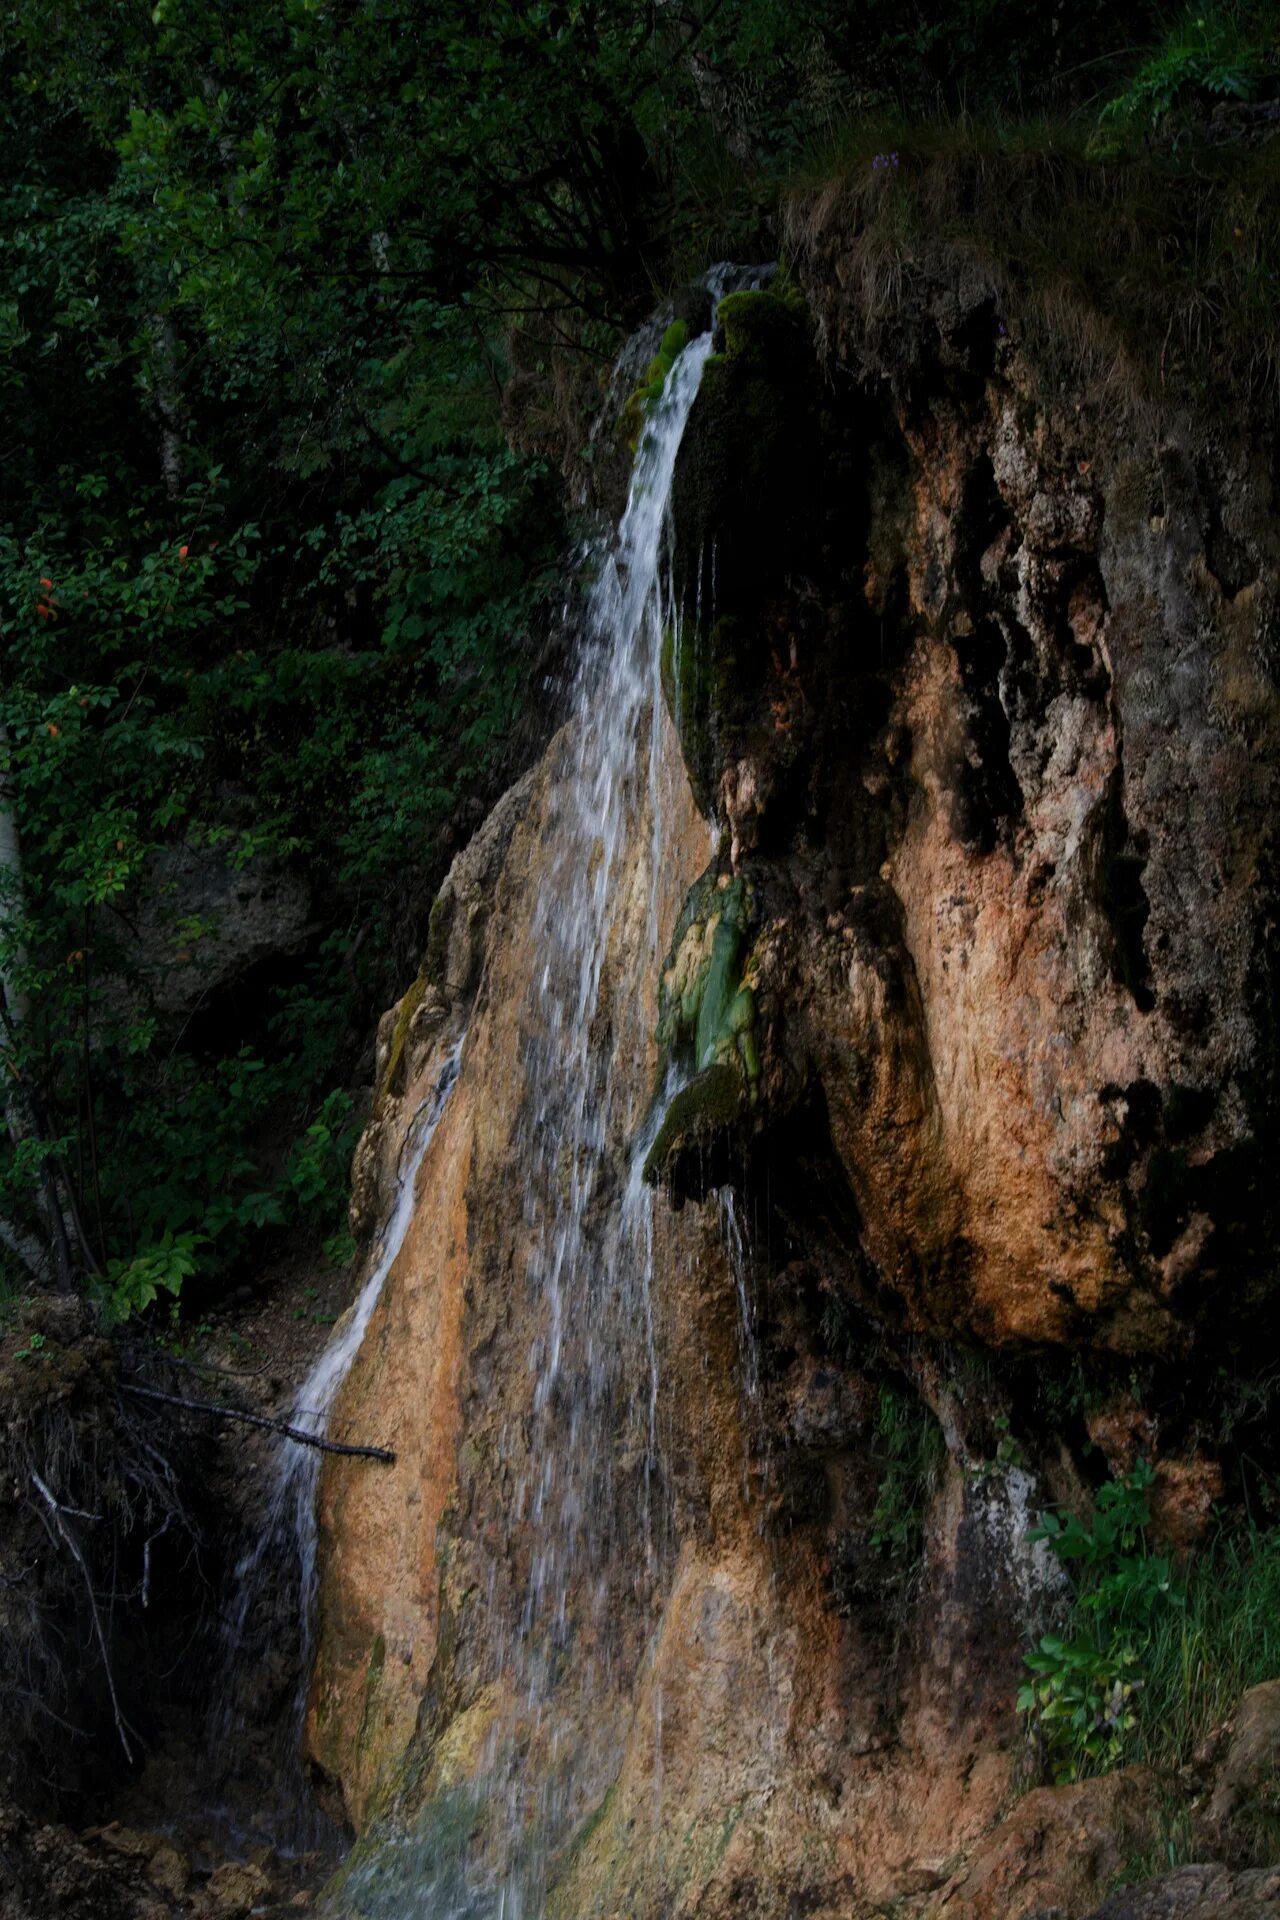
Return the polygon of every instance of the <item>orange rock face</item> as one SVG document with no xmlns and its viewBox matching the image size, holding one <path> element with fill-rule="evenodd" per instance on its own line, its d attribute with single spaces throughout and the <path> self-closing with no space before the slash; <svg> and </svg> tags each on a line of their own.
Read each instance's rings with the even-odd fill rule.
<svg viewBox="0 0 1280 1920">
<path fill-rule="evenodd" d="M 1049 1495 L 1086 1500 L 1086 1424 L 1115 1472 L 1156 1454 L 1158 1522 L 1180 1548 L 1198 1533 L 1223 1484 L 1165 1395 L 1159 1423 L 1142 1408 L 1142 1368 L 1192 1373 L 1263 1296 L 1276 1247 L 1264 1158 L 1272 1080 L 1271 840 L 1280 708 L 1261 645 L 1278 558 L 1268 481 L 1243 453 L 1196 445 L 1184 422 L 1145 446 L 1080 404 L 1044 400 L 982 287 L 927 287 L 911 317 L 905 372 L 856 320 L 832 235 L 817 278 L 832 387 L 794 359 L 779 378 L 788 424 L 767 446 L 809 448 L 811 473 L 705 443 L 766 417 L 770 356 L 807 339 L 790 309 L 737 374 L 730 340 L 676 469 L 678 550 L 716 554 L 724 618 L 707 622 L 678 580 L 695 660 L 672 669 L 681 736 L 659 715 L 660 817 L 639 801 L 610 876 L 614 904 L 584 1018 L 608 1086 L 588 1118 L 593 1172 L 548 1150 L 530 1076 L 550 1018 L 536 992 L 572 736 L 562 734 L 449 876 L 414 1010 L 384 1032 L 387 1081 L 358 1163 L 357 1215 L 379 1218 L 407 1128 L 457 1034 L 467 1031 L 458 1086 L 419 1172 L 417 1214 L 334 1417 L 395 1447 L 393 1469 L 330 1462 L 323 1477 L 319 1647 L 308 1725 L 310 1752 L 362 1834 L 336 1910 L 395 1916 L 518 1879 L 528 1911 L 570 1920 L 761 1914 L 1083 1914 L 1151 1833 L 1151 1784 L 1139 1774 L 1028 1797 L 997 1827 L 1028 1762 L 1013 1707 L 1027 1633 L 1046 1630 L 1065 1597 L 1063 1570 L 1025 1536 Z M 708 861 L 753 904 L 727 987 L 744 1086 L 667 1164 L 672 1185 L 652 1198 L 646 1290 L 631 1292 L 614 1256 L 657 1076 L 658 981 L 678 913 Z M 593 1284 L 564 1300 L 538 1276 L 569 1198 L 586 1192 L 574 1248 Z M 723 814 L 713 849 L 680 759 Z"/>
</svg>

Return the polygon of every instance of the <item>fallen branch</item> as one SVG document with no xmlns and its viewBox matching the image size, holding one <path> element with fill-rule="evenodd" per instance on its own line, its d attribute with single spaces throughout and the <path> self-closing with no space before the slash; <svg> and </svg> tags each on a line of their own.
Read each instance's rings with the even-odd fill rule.
<svg viewBox="0 0 1280 1920">
<path fill-rule="evenodd" d="M 194 1400 L 138 1384 L 125 1384 L 121 1390 L 131 1395 L 214 1417 L 243 1423 L 278 1433 L 295 1442 L 337 1455 L 368 1458 L 389 1464 L 395 1462 L 396 1454 L 389 1449 L 373 1446 L 344 1444 L 295 1427 L 282 1420 L 217 1404 Z"/>
</svg>

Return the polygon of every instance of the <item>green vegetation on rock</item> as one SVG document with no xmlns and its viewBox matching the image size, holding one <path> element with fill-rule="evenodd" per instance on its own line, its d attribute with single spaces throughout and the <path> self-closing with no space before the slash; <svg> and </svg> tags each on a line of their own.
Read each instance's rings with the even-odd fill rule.
<svg viewBox="0 0 1280 1920">
<path fill-rule="evenodd" d="M 695 883 L 680 917 L 661 983 L 658 1037 L 667 1060 L 690 1059 L 698 1072 L 716 1065 L 734 1067 L 749 1092 L 754 1093 L 759 1081 L 760 1063 L 755 1028 L 755 1005 L 747 947 L 753 904 L 750 886 L 742 877 L 733 878 L 711 871 Z"/>
<path fill-rule="evenodd" d="M 688 331 L 686 323 L 677 318 L 667 327 L 657 352 L 649 364 L 643 382 L 629 398 L 623 410 L 620 426 L 628 445 L 634 448 L 637 443 L 647 415 L 660 399 L 675 362 L 687 343 Z"/>
<path fill-rule="evenodd" d="M 703 1151 L 730 1132 L 758 1095 L 761 1067 L 749 938 L 754 902 L 748 881 L 718 873 L 713 865 L 693 885 L 682 910 L 660 981 L 658 1035 L 662 1061 L 660 1089 L 672 1064 L 692 1071 L 692 1077 L 670 1100 L 645 1163 L 645 1178 L 652 1181 L 665 1177 L 675 1158 L 691 1151 Z"/>
</svg>

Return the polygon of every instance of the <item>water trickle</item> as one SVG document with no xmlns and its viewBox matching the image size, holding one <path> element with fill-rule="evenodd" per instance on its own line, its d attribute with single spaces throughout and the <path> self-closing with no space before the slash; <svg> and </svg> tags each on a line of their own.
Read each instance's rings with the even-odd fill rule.
<svg viewBox="0 0 1280 1920">
<path fill-rule="evenodd" d="M 324 1823 L 314 1811 L 302 1772 L 302 1740 L 307 1688 L 314 1649 L 314 1612 L 317 1583 L 317 1491 L 322 1455 L 319 1450 L 281 1439 L 274 1456 L 271 1487 L 262 1524 L 236 1567 L 231 1602 L 223 1627 L 223 1666 L 228 1681 L 214 1710 L 210 1743 L 216 1755 L 234 1753 L 243 1721 L 243 1687 L 256 1665 L 248 1650 L 257 1643 L 254 1614 L 280 1586 L 282 1565 L 296 1583 L 295 1635 L 296 1669 L 293 1709 L 280 1731 L 271 1806 L 257 1809 L 278 1846 L 306 1846 L 323 1837 Z M 413 1116 L 401 1145 L 392 1210 L 375 1249 L 370 1272 L 359 1294 L 298 1391 L 287 1418 L 291 1425 L 316 1436 L 327 1436 L 334 1404 L 354 1361 L 413 1218 L 417 1174 L 457 1081 L 465 1034 L 451 1046 L 433 1088 Z M 228 1825 L 238 1824 L 228 1809 Z"/>
<path fill-rule="evenodd" d="M 734 1287 L 738 1314 L 739 1389 L 742 1397 L 743 1464 L 743 1495 L 745 1504 L 756 1507 L 763 1528 L 770 1477 L 768 1430 L 761 1395 L 761 1361 L 758 1299 L 748 1231 L 733 1187 L 720 1189 L 721 1232 Z"/>
<path fill-rule="evenodd" d="M 640 1022 L 626 976 L 657 978 L 670 754 L 663 753 L 660 667 L 664 630 L 678 623 L 671 585 L 671 490 L 681 441 L 713 345 L 708 331 L 681 352 L 639 438 L 626 508 L 614 538 L 588 555 L 591 579 L 556 795 L 555 823 L 532 925 L 534 948 L 543 958 L 521 1017 L 526 1084 L 514 1155 L 522 1170 L 527 1248 L 524 1284 L 540 1305 L 540 1329 L 529 1350 L 529 1409 L 504 1442 L 503 1457 L 528 1463 L 511 1492 L 510 1527 L 532 1538 L 520 1606 L 506 1611 L 491 1602 L 494 1690 L 511 1704 L 490 1739 L 488 1778 L 452 1810 L 440 1794 L 415 1832 L 381 1838 L 345 1876 L 342 1896 L 352 1912 L 388 1920 L 527 1920 L 542 1911 L 554 1849 L 598 1803 L 620 1763 L 626 1663 L 638 1650 L 620 1645 L 618 1619 L 635 1617 L 634 1596 L 655 1593 L 670 1563 L 670 1514 L 659 1427 L 658 1357 L 653 1299 L 654 1200 L 640 1173 L 658 1121 L 633 1110 L 652 1021 Z M 757 279 L 725 267 L 708 278 L 713 307 L 729 286 Z M 573 1696 L 600 1709 L 584 1717 L 557 1694 L 568 1661 L 574 1666 Z M 630 966 L 609 964 L 625 927 Z M 636 938 L 649 944 L 637 969 Z"/>
</svg>

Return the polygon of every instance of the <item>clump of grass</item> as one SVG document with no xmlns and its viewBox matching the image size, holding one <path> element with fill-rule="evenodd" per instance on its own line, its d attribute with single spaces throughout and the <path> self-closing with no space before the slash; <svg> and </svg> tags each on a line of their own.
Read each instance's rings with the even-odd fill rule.
<svg viewBox="0 0 1280 1920">
<path fill-rule="evenodd" d="M 1188 1762 L 1209 1733 L 1229 1715 L 1244 1692 L 1261 1682 L 1280 1677 L 1280 1527 L 1262 1528 L 1252 1524 L 1231 1529 L 1224 1525 L 1188 1569 L 1184 1605 L 1155 1619 L 1143 1656 L 1144 1686 L 1136 1756 L 1163 1770 L 1174 1770 Z"/>
<path fill-rule="evenodd" d="M 1157 1476 L 1140 1460 L 1133 1472 L 1100 1488 L 1089 1521 L 1056 1512 L 1043 1513 L 1029 1540 L 1043 1540 L 1072 1572 L 1073 1601 L 1056 1634 L 1043 1637 L 1026 1658 L 1029 1675 L 1018 1698 L 1062 1781 L 1082 1778 L 1124 1763 L 1145 1762 L 1172 1785 L 1251 1687 L 1280 1676 L 1280 1524 L 1260 1525 L 1251 1510 L 1221 1515 L 1214 1536 L 1179 1570 L 1168 1555 L 1154 1552 L 1147 1536 L 1152 1516 L 1147 1495 Z M 1261 1507 L 1273 1514 L 1277 1488 L 1265 1484 Z"/>
<path fill-rule="evenodd" d="M 841 1534 L 832 1545 L 832 1591 L 837 1611 L 848 1614 L 871 1602 L 883 1609 L 899 1641 L 921 1578 L 924 1560 L 924 1536 L 930 1501 L 938 1483 L 947 1448 L 940 1428 L 928 1405 L 910 1393 L 886 1382 L 881 1387 L 871 1436 L 877 1475 L 875 1503 L 864 1525 Z"/>
<path fill-rule="evenodd" d="M 1086 377 L 1095 395 L 1122 400 L 1135 412 L 1229 396 L 1275 413 L 1280 407 L 1280 146 L 1150 146 L 1131 135 L 1103 150 L 1086 123 L 1047 122 L 1005 127 L 964 120 L 923 124 L 866 121 L 850 128 L 791 181 L 782 209 L 783 244 L 793 262 L 830 284 L 835 263 L 870 335 L 882 337 L 938 264 L 979 268 L 987 279 L 999 325 L 1020 324 L 1047 370 Z"/>
<path fill-rule="evenodd" d="M 946 1453 L 940 1426 L 925 1403 L 887 1384 L 882 1386 L 872 1438 L 881 1474 L 870 1527 L 870 1545 L 886 1554 L 899 1574 L 910 1573 L 919 1563 L 928 1506 Z"/>
</svg>

